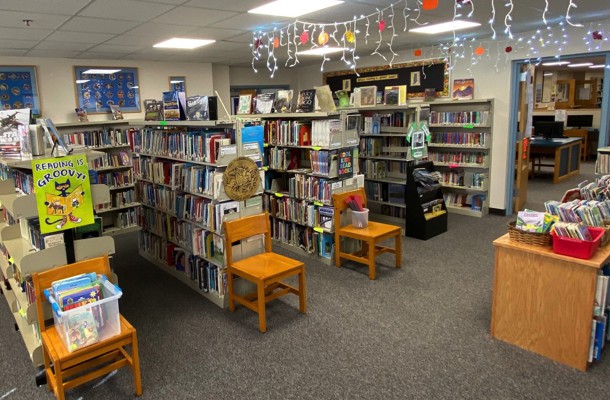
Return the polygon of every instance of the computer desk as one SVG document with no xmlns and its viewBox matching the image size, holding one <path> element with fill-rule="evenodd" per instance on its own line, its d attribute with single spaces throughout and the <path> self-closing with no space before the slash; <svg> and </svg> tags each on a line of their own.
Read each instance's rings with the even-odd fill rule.
<svg viewBox="0 0 610 400">
<path fill-rule="evenodd" d="M 532 137 L 530 144 L 530 157 L 531 163 L 530 176 L 535 175 L 537 166 L 539 173 L 541 167 L 554 167 L 553 179 L 553 183 L 559 183 L 568 178 L 579 175 L 582 138 L 578 137 L 565 137 L 561 138 L 547 139 Z M 543 162 L 544 156 L 551 156 L 553 159 L 553 163 Z"/>
</svg>

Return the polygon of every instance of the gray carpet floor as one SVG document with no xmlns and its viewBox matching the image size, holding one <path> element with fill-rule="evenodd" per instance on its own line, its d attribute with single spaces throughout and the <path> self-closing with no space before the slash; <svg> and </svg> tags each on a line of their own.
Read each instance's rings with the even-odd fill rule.
<svg viewBox="0 0 610 400">
<path fill-rule="evenodd" d="M 379 257 L 378 280 L 369 281 L 365 267 L 335 268 L 312 262 L 307 263 L 308 315 L 298 314 L 296 296 L 286 297 L 268 304 L 266 335 L 259 333 L 256 314 L 240 306 L 233 314 L 214 305 L 137 255 L 137 238 L 133 235 L 116 238 L 117 253 L 113 263 L 125 294 L 120 302 L 121 311 L 139 332 L 144 399 L 404 399 L 411 398 L 434 399 L 605 399 L 610 391 L 610 361 L 608 355 L 584 373 L 491 338 L 490 331 L 493 267 L 493 240 L 506 232 L 506 223 L 512 218 L 490 215 L 481 219 L 450 214 L 448 232 L 427 241 L 404 238 L 404 264 L 401 270 L 393 268 L 391 255 Z M 16 332 L 6 303 L 2 299 L 0 306 L 0 400 L 53 398 L 45 387 L 37 388 L 33 380 L 36 373 Z M 126 399 L 134 397 L 131 374 L 124 369 L 102 382 L 95 382 L 69 392 L 68 399 Z M 533 180 L 529 190 L 544 189 L 548 195 L 530 194 L 531 208 L 540 209 L 537 202 L 559 196 L 575 182 L 553 185 Z"/>
</svg>

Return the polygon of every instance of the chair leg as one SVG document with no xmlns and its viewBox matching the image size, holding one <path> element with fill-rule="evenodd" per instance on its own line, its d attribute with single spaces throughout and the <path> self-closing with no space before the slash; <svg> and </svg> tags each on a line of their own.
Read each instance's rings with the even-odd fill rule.
<svg viewBox="0 0 610 400">
<path fill-rule="evenodd" d="M 132 342 L 131 347 L 132 347 L 131 351 L 132 355 L 132 370 L 134 382 L 135 390 L 137 396 L 141 396 L 142 394 L 141 372 L 140 368 L 139 351 L 138 341 L 137 337 L 137 333 L 134 328 L 132 335 Z"/>
<path fill-rule="evenodd" d="M 53 377 L 47 372 L 46 371 L 50 370 L 51 362 L 50 363 L 50 358 L 48 354 L 48 351 L 43 342 L 43 351 L 44 365 L 47 382 L 47 387 L 50 392 L 53 392 L 53 388 L 51 382 L 53 382 Z"/>
<path fill-rule="evenodd" d="M 401 268 L 402 264 L 402 240 L 401 235 L 400 233 L 396 235 L 395 240 L 395 248 L 396 268 Z"/>
<path fill-rule="evenodd" d="M 300 273 L 299 274 L 299 308 L 301 313 L 305 314 L 307 310 L 306 309 L 306 290 L 305 271 L 303 266 Z"/>
<path fill-rule="evenodd" d="M 340 255 L 341 249 L 339 241 L 341 240 L 340 237 L 336 236 L 335 237 L 335 266 L 337 267 L 341 267 L 341 259 Z"/>
<path fill-rule="evenodd" d="M 260 332 L 265 333 L 267 328 L 266 327 L 265 299 L 265 287 L 263 282 L 257 282 L 257 302 L 258 310 L 259 324 L 259 328 Z"/>
<path fill-rule="evenodd" d="M 376 278 L 375 257 L 375 243 L 374 241 L 370 241 L 369 243 L 368 241 L 368 253 L 369 275 L 369 279 L 371 280 L 375 280 Z"/>
<path fill-rule="evenodd" d="M 228 302 L 229 310 L 232 312 L 236 311 L 235 310 L 235 306 L 233 298 L 233 285 L 234 287 L 233 279 L 233 275 L 230 269 L 227 273 L 228 292 L 229 294 Z"/>
</svg>

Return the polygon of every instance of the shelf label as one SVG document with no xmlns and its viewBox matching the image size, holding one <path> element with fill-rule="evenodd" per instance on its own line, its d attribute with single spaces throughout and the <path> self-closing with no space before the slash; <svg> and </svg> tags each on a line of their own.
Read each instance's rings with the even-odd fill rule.
<svg viewBox="0 0 610 400">
<path fill-rule="evenodd" d="M 268 143 L 264 143 L 263 147 L 264 146 L 265 147 L 269 147 L 269 144 Z"/>
<path fill-rule="evenodd" d="M 167 124 L 167 121 L 159 121 L 159 125 L 164 126 L 168 125 Z"/>
<path fill-rule="evenodd" d="M 468 129 L 474 129 L 475 125 L 474 127 L 474 124 L 467 124 L 463 125 L 463 128 Z"/>
<path fill-rule="evenodd" d="M 11 257 L 8 259 L 9 263 L 14 264 L 14 259 L 15 258 Z"/>
<path fill-rule="evenodd" d="M 312 146 L 312 148 L 311 146 L 312 150 L 319 151 L 323 148 L 319 146 Z"/>
<path fill-rule="evenodd" d="M 277 192 L 275 194 L 276 197 L 283 197 L 285 196 L 281 193 Z"/>
<path fill-rule="evenodd" d="M 459 165 L 457 164 L 449 164 L 449 166 L 448 164 L 449 168 L 459 168 Z"/>
<path fill-rule="evenodd" d="M 314 231 L 319 233 L 323 233 L 325 231 L 320 227 L 314 227 L 313 229 Z"/>
<path fill-rule="evenodd" d="M 268 166 L 264 166 L 261 168 L 265 171 L 268 171 L 269 167 Z"/>
<path fill-rule="evenodd" d="M 26 318 L 26 314 L 23 308 L 20 308 L 19 310 L 19 314 L 24 318 Z"/>
<path fill-rule="evenodd" d="M 317 206 L 324 206 L 324 203 L 323 203 L 319 201 L 314 201 L 314 205 Z"/>
</svg>

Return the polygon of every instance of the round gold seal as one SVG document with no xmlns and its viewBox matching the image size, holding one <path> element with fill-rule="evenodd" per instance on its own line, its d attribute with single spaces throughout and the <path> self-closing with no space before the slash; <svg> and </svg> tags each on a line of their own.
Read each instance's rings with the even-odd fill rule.
<svg viewBox="0 0 610 400">
<path fill-rule="evenodd" d="M 247 157 L 239 157 L 229 163 L 229 164 L 223 175 L 223 182 L 225 191 L 229 198 L 233 200 L 240 201 L 250 198 L 255 194 L 260 185 L 260 176 L 258 168 L 254 161 Z"/>
</svg>

